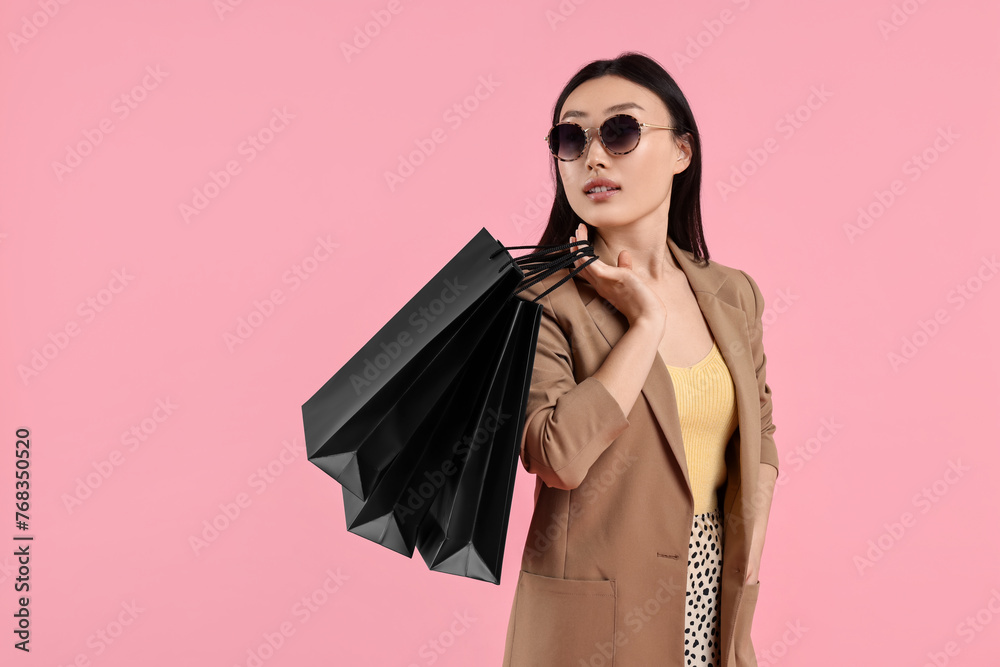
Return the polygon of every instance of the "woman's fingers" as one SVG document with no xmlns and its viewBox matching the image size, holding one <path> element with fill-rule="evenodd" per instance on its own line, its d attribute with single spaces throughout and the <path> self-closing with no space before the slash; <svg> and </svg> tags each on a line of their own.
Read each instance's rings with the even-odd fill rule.
<svg viewBox="0 0 1000 667">
<path fill-rule="evenodd" d="M 619 255 L 618 260 L 618 267 L 632 269 L 631 256 L 627 250 L 622 250 Z"/>
<path fill-rule="evenodd" d="M 589 283 L 593 282 L 588 275 L 594 263 L 588 264 L 585 267 L 581 268 L 590 258 L 583 256 L 574 259 L 573 264 L 574 268 L 580 269 L 577 274 Z M 585 239 L 586 229 L 584 226 L 582 232 L 583 236 L 579 238 L 576 236 L 570 236 L 569 243 L 574 244 Z M 570 249 L 572 251 L 579 250 L 579 245 Z M 577 228 L 577 233 L 581 232 L 582 225 Z"/>
</svg>

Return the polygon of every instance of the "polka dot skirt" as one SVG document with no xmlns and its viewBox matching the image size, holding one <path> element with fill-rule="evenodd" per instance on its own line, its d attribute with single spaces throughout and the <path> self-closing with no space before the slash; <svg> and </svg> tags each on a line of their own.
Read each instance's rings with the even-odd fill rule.
<svg viewBox="0 0 1000 667">
<path fill-rule="evenodd" d="M 723 528 L 721 507 L 710 512 L 694 515 L 689 547 L 688 576 L 686 595 L 685 658 L 685 667 L 720 667 L 720 645 L 719 614 L 721 595 Z"/>
</svg>

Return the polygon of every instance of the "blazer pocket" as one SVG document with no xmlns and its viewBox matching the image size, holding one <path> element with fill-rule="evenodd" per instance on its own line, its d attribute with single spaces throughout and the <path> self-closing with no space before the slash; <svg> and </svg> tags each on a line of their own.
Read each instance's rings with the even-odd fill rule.
<svg viewBox="0 0 1000 667">
<path fill-rule="evenodd" d="M 616 607 L 617 597 L 616 580 L 587 580 L 555 578 L 531 573 L 521 569 L 517 586 L 514 622 L 511 667 L 576 667 L 581 664 L 600 664 L 609 667 L 614 666 Z"/>
<path fill-rule="evenodd" d="M 736 667 L 757 667 L 755 652 L 751 639 L 751 631 L 753 618 L 759 595 L 760 580 L 752 584 L 745 584 L 736 621 L 733 640 L 735 649 Z"/>
</svg>

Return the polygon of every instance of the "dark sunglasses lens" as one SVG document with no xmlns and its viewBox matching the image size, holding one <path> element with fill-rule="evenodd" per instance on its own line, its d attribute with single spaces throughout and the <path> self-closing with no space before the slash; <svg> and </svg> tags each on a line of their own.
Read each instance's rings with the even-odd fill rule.
<svg viewBox="0 0 1000 667">
<path fill-rule="evenodd" d="M 582 154 L 586 140 L 585 132 L 575 124 L 557 124 L 549 136 L 549 146 L 552 153 L 562 159 L 567 160 L 575 159 Z"/>
<path fill-rule="evenodd" d="M 640 134 L 640 126 L 635 118 L 625 115 L 620 115 L 609 118 L 601 127 L 601 136 L 605 145 L 611 152 L 620 154 L 629 152 L 637 146 Z"/>
</svg>

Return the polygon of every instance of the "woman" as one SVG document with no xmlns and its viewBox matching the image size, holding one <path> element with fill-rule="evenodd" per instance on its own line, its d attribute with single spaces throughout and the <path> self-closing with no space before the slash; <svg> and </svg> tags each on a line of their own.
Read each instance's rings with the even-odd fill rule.
<svg viewBox="0 0 1000 667">
<path fill-rule="evenodd" d="M 628 52 L 615 59 L 591 62 L 569 81 L 555 105 L 552 130 L 546 138 L 553 156 L 557 188 L 549 224 L 539 244 L 592 242 L 598 259 L 538 301 L 543 307 L 521 450 L 522 465 L 537 476 L 534 508 L 509 621 L 504 666 L 743 667 L 756 666 L 750 631 L 760 583 L 757 576 L 778 465 L 762 341 L 763 300 L 756 282 L 744 272 L 709 260 L 700 215 L 701 148 L 697 128 L 685 97 L 665 70 L 646 56 Z M 568 274 L 566 268 L 520 293 L 530 300 Z"/>
</svg>

